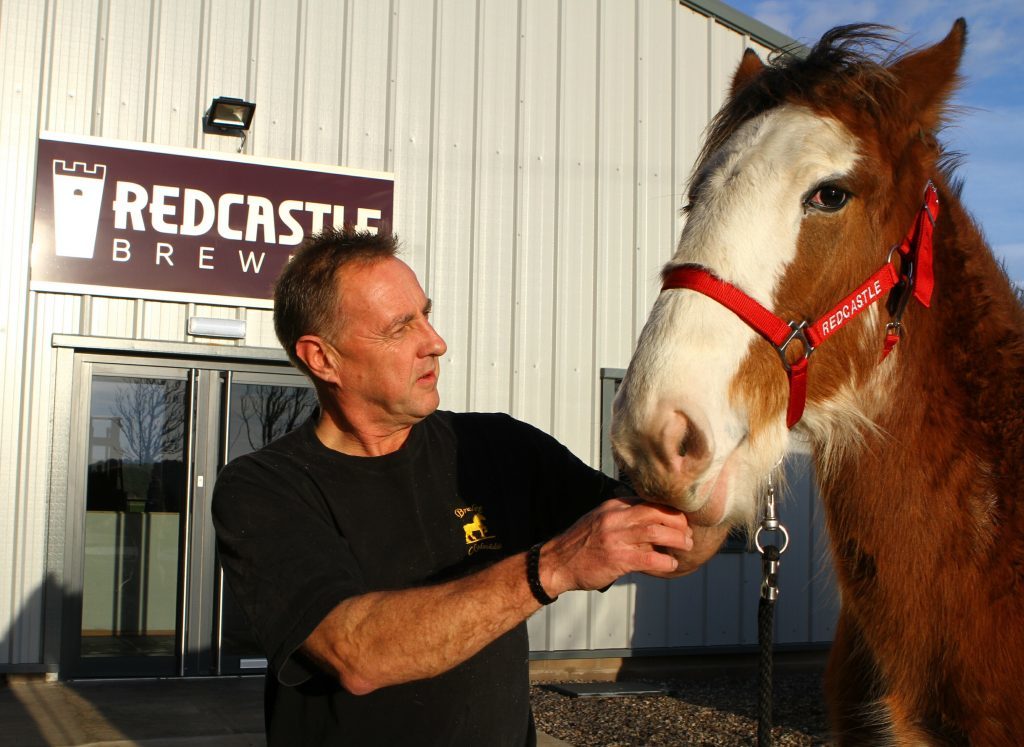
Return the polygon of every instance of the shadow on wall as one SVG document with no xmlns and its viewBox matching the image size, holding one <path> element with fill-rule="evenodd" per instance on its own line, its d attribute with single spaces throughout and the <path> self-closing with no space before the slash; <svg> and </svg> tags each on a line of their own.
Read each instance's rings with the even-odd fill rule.
<svg viewBox="0 0 1024 747">
<path fill-rule="evenodd" d="M 38 673 L 22 673 L 23 666 L 9 663 L 14 659 L 15 631 L 23 628 L 27 624 L 36 624 L 43 608 L 44 593 L 43 586 L 38 586 L 20 608 L 18 618 L 0 634 L 0 670 L 8 670 L 0 675 L 0 722 L 3 726 L 3 731 L 0 735 L 0 745 L 49 745 L 42 730 L 42 725 L 53 718 L 49 714 L 37 710 L 34 714 L 30 704 L 24 703 L 20 695 L 25 681 L 39 682 L 43 676 Z"/>
</svg>

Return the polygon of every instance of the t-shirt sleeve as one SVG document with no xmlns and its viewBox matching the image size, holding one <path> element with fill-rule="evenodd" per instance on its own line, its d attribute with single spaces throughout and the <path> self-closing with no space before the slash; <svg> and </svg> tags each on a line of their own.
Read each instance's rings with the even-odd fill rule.
<svg viewBox="0 0 1024 747">
<path fill-rule="evenodd" d="M 272 670 L 284 685 L 298 685 L 318 670 L 296 650 L 331 610 L 344 599 L 365 591 L 356 563 L 344 537 L 340 535 L 310 479 L 285 456 L 265 453 L 243 457 L 226 466 L 217 477 L 212 506 L 219 555 L 228 583 L 245 612 Z"/>
</svg>

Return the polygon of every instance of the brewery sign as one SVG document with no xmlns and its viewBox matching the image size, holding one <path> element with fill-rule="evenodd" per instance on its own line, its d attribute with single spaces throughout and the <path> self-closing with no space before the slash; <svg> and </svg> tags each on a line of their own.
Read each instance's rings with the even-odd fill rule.
<svg viewBox="0 0 1024 747">
<path fill-rule="evenodd" d="M 298 244 L 308 235 L 330 226 L 350 225 L 373 232 L 391 230 L 393 205 L 393 178 L 390 174 L 44 132 L 39 138 L 30 286 L 35 290 L 269 307 L 275 278 Z"/>
</svg>

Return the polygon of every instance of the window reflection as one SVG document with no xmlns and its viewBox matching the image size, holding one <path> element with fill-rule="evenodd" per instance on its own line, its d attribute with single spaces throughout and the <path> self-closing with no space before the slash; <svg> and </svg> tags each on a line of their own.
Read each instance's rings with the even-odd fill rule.
<svg viewBox="0 0 1024 747">
<path fill-rule="evenodd" d="M 260 448 L 300 426 L 310 415 L 317 406 L 314 390 L 305 387 L 277 386 L 237 383 L 232 385 L 229 431 L 228 461 Z"/>
<path fill-rule="evenodd" d="M 92 381 L 90 406 L 81 649 L 82 657 L 116 657 L 129 655 L 172 656 L 177 617 L 180 514 L 186 495 L 186 467 L 187 381 L 171 379 L 95 376 Z"/>
</svg>

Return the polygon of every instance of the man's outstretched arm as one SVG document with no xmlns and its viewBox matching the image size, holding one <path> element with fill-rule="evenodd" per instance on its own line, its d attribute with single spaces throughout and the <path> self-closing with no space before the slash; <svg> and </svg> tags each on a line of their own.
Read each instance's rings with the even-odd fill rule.
<svg viewBox="0 0 1024 747">
<path fill-rule="evenodd" d="M 331 611 L 304 642 L 302 650 L 354 694 L 364 694 L 383 687 L 438 675 L 462 663 L 540 608 L 527 583 L 525 553 L 520 553 L 464 578 L 442 584 L 397 591 L 373 592 L 346 599 Z M 553 598 L 566 591 L 604 588 L 626 573 L 637 571 L 659 575 L 675 575 L 692 564 L 687 555 L 694 548 L 692 531 L 681 513 L 656 505 L 612 498 L 577 521 L 571 528 L 542 545 L 538 575 L 545 592 Z"/>
</svg>

